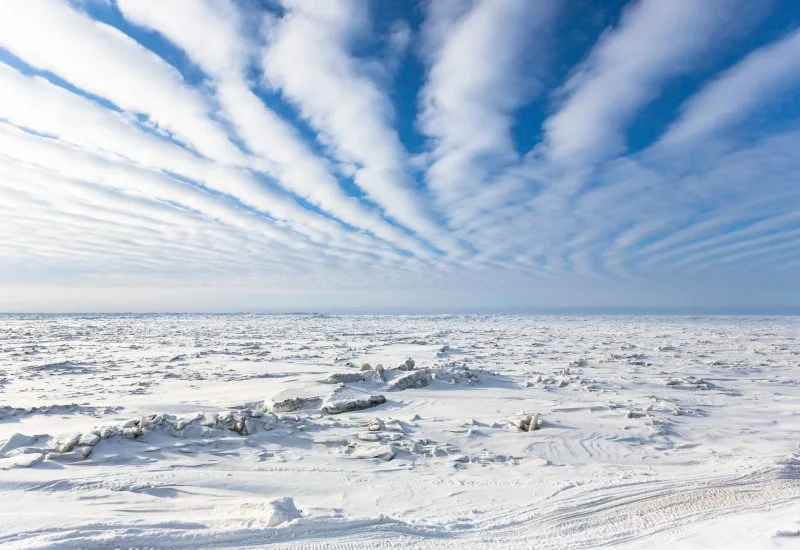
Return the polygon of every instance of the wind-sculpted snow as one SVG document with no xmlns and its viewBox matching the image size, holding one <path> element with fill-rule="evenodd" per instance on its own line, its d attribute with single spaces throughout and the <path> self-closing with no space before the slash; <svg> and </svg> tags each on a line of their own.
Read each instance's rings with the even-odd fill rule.
<svg viewBox="0 0 800 550">
<path fill-rule="evenodd" d="M 14 548 L 200 547 L 375 548 L 568 548 L 615 545 L 637 547 L 782 547 L 797 541 L 800 500 L 800 319 L 791 317 L 710 317 L 354 316 L 160 315 L 156 316 L 3 316 L 0 344 L 0 546 Z"/>
</svg>

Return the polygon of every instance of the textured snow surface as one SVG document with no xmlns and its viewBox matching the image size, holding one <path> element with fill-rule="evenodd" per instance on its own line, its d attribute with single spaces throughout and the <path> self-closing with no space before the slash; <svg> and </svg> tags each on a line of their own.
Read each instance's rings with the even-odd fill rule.
<svg viewBox="0 0 800 550">
<path fill-rule="evenodd" d="M 157 315 L 153 316 L 0 316 L 0 548 L 258 548 L 576 548 L 613 546 L 632 548 L 794 548 L 800 546 L 800 317 L 484 316 Z"/>
</svg>

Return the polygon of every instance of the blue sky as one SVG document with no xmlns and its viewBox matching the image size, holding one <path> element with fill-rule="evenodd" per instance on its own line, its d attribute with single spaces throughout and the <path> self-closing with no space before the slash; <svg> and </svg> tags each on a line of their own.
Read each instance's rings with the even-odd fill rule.
<svg viewBox="0 0 800 550">
<path fill-rule="evenodd" d="M 790 0 L 642 0 L 638 1 L 494 0 L 380 1 L 30 0 L 0 3 L 0 311 L 437 309 L 611 306 L 735 307 L 800 305 L 800 4 Z"/>
</svg>

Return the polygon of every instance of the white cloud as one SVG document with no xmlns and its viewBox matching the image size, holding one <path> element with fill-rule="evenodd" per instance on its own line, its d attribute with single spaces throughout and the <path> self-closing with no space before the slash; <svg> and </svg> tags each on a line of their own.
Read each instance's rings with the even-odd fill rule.
<svg viewBox="0 0 800 550">
<path fill-rule="evenodd" d="M 251 151 L 266 162 L 251 161 L 251 166 L 260 169 L 275 178 L 283 186 L 350 225 L 367 230 L 379 238 L 423 257 L 429 257 L 430 253 L 417 241 L 383 221 L 379 214 L 364 207 L 355 199 L 346 195 L 323 161 L 314 155 L 304 143 L 296 129 L 276 115 L 250 90 L 244 76 L 248 61 L 248 48 L 241 31 L 243 26 L 242 15 L 230 3 L 201 1 L 188 5 L 184 2 L 171 0 L 162 3 L 160 10 L 153 10 L 140 1 L 121 0 L 119 5 L 125 16 L 139 24 L 153 28 L 185 50 L 189 56 L 215 78 L 214 86 L 220 106 L 239 136 Z M 209 41 L 207 36 L 216 35 L 217 40 Z"/>
<path fill-rule="evenodd" d="M 433 141 L 432 162 L 427 175 L 429 184 L 443 205 L 449 205 L 474 195 L 483 184 L 491 185 L 490 178 L 518 160 L 511 134 L 514 111 L 528 101 L 540 86 L 535 74 L 541 71 L 542 38 L 556 13 L 556 1 L 543 1 L 533 4 L 520 0 L 477 1 L 469 11 L 459 2 L 430 3 L 425 32 L 429 67 L 427 83 L 421 93 L 420 126 Z"/>
<path fill-rule="evenodd" d="M 641 0 L 627 9 L 618 25 L 601 37 L 587 58 L 563 88 L 566 98 L 563 105 L 545 124 L 548 152 L 555 161 L 562 164 L 588 163 L 625 151 L 625 130 L 639 111 L 656 97 L 669 79 L 688 73 L 702 66 L 708 55 L 755 20 L 765 4 L 758 7 L 749 2 L 740 0 L 707 0 L 700 2 L 693 0 Z"/>
<path fill-rule="evenodd" d="M 117 29 L 97 21 L 69 7 L 65 2 L 56 0 L 32 0 L 23 2 L 0 2 L 0 45 L 38 69 L 52 72 L 80 89 L 105 99 L 126 111 L 144 115 L 160 129 L 169 133 L 209 158 L 235 163 L 243 161 L 242 155 L 233 145 L 222 130 L 207 117 L 211 107 L 200 94 L 186 86 L 179 72 L 160 58 Z"/>
<path fill-rule="evenodd" d="M 374 245 L 357 235 L 350 235 L 340 226 L 300 207 L 291 198 L 269 190 L 240 169 L 212 163 L 194 156 L 179 147 L 141 131 L 123 117 L 88 100 L 54 85 L 40 77 L 27 77 L 0 63 L 0 116 L 18 126 L 53 136 L 96 153 L 105 154 L 108 158 L 130 162 L 155 170 L 168 170 L 231 196 L 284 222 L 294 229 L 318 242 L 328 242 L 331 236 L 343 242 L 348 242 L 363 249 Z"/>
<path fill-rule="evenodd" d="M 682 107 L 680 119 L 674 122 L 656 147 L 663 148 L 685 147 L 723 131 L 751 116 L 760 106 L 767 105 L 776 98 L 800 85 L 800 30 L 796 30 L 784 38 L 752 52 L 741 61 L 708 84 Z"/>
<path fill-rule="evenodd" d="M 458 252 L 459 248 L 446 231 L 434 222 L 421 196 L 417 193 L 409 170 L 407 154 L 393 127 L 394 117 L 393 108 L 387 96 L 368 75 L 365 65 L 352 55 L 351 46 L 358 36 L 370 32 L 366 2 L 341 1 L 312 3 L 288 1 L 284 2 L 287 13 L 267 25 L 267 44 L 262 58 L 266 80 L 281 91 L 320 134 L 320 139 L 328 146 L 336 159 L 351 169 L 354 182 L 389 216 L 445 252 Z"/>
<path fill-rule="evenodd" d="M 73 155 L 72 165 L 67 165 L 37 146 L 37 162 L 47 163 L 55 159 L 62 170 L 57 174 L 49 169 L 0 157 L 0 232 L 2 242 L 14 244 L 11 250 L 4 251 L 5 265 L 0 282 L 9 283 L 21 266 L 32 265 L 35 273 L 41 274 L 51 267 L 58 270 L 60 280 L 73 271 L 80 280 L 103 285 L 134 280 L 163 280 L 172 285 L 178 276 L 188 285 L 210 279 L 220 284 L 231 278 L 233 267 L 238 285 L 246 276 L 276 284 L 281 280 L 330 285 L 345 279 L 345 272 L 357 267 L 366 273 L 410 274 L 403 260 L 375 259 L 373 248 L 362 253 L 352 248 L 343 251 L 334 246 L 318 248 L 278 231 L 267 221 L 250 212 L 212 200 L 202 192 L 135 171 L 128 178 L 121 175 L 128 169 L 92 163 L 85 155 Z M 100 184 L 88 183 L 84 179 L 100 180 Z"/>
</svg>

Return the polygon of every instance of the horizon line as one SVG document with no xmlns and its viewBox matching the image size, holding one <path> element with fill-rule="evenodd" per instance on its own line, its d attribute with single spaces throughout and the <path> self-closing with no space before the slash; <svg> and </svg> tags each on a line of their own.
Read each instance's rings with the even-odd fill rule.
<svg viewBox="0 0 800 550">
<path fill-rule="evenodd" d="M 355 308 L 335 308 L 315 310 L 298 310 L 287 308 L 249 310 L 146 310 L 140 311 L 130 310 L 108 311 L 0 311 L 0 316 L 12 316 L 16 315 L 29 316 L 69 316 L 92 315 L 117 316 L 134 315 L 294 315 L 303 316 L 326 315 L 410 315 L 414 316 L 439 315 L 555 315 L 559 314 L 650 315 L 680 316 L 685 315 L 721 316 L 740 315 L 748 316 L 755 315 L 800 316 L 800 305 L 776 306 L 758 305 L 760 306 L 569 306 L 523 307 L 512 308 L 504 307 L 427 308 L 410 307 L 406 308 L 391 307 Z"/>
</svg>

